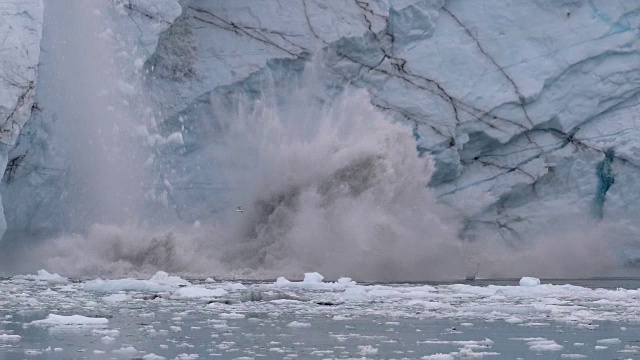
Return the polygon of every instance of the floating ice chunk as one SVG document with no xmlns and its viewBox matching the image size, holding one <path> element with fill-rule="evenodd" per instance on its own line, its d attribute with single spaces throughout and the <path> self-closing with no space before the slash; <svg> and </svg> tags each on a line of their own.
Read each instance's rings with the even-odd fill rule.
<svg viewBox="0 0 640 360">
<path fill-rule="evenodd" d="M 530 350 L 537 351 L 559 351 L 563 349 L 563 346 L 559 344 L 552 340 L 548 340 L 544 339 L 546 340 L 536 340 L 527 342 L 527 345 L 529 345 Z"/>
<path fill-rule="evenodd" d="M 15 342 L 20 341 L 21 337 L 20 335 L 14 335 L 4 334 L 0 334 L 0 342 Z"/>
<path fill-rule="evenodd" d="M 436 354 L 425 356 L 420 359 L 423 360 L 452 360 L 456 358 L 452 355 L 448 354 L 436 353 Z"/>
<path fill-rule="evenodd" d="M 362 346 L 358 346 L 359 352 L 359 354 L 364 356 L 371 355 L 375 355 L 378 353 L 378 349 L 370 345 L 366 345 Z"/>
<path fill-rule="evenodd" d="M 243 314 L 235 313 L 231 312 L 233 313 L 223 313 L 219 314 L 219 317 L 223 319 L 241 319 L 245 318 L 245 315 Z"/>
<path fill-rule="evenodd" d="M 287 286 L 292 283 L 284 277 L 278 277 L 275 283 L 273 284 L 277 287 L 283 287 Z"/>
<path fill-rule="evenodd" d="M 343 281 L 343 283 L 337 282 L 323 282 L 324 276 L 316 272 L 311 273 L 305 273 L 304 281 L 290 281 L 283 277 L 279 277 L 274 284 L 276 287 L 285 288 L 308 289 L 320 289 L 336 291 L 345 289 L 349 286 L 355 285 L 355 282 L 349 283 Z"/>
<path fill-rule="evenodd" d="M 340 277 L 337 281 L 338 284 L 349 285 L 354 285 L 357 283 L 351 279 L 352 278 L 346 277 Z"/>
<path fill-rule="evenodd" d="M 199 355 L 195 354 L 191 354 L 181 353 L 183 354 L 179 354 L 175 359 L 176 360 L 195 360 L 199 358 Z"/>
<path fill-rule="evenodd" d="M 483 340 L 460 340 L 456 341 L 440 340 L 432 340 L 418 341 L 419 344 L 449 344 L 458 345 L 466 347 L 475 347 L 480 346 L 485 347 L 489 347 L 494 345 L 494 341 L 490 339 L 486 338 Z"/>
<path fill-rule="evenodd" d="M 306 283 L 320 283 L 323 281 L 324 277 L 325 276 L 323 276 L 317 272 L 312 272 L 310 273 L 305 273 L 304 279 L 303 282 Z"/>
<path fill-rule="evenodd" d="M 459 349 L 459 351 L 457 355 L 463 358 L 481 358 L 485 356 L 497 356 L 501 354 L 497 352 L 474 352 L 473 349 L 469 348 L 461 348 L 463 349 Z"/>
<path fill-rule="evenodd" d="M 127 279 L 109 280 L 95 279 L 97 280 L 88 281 L 84 287 L 85 291 L 102 292 L 108 293 L 109 292 L 132 291 L 142 291 L 161 292 L 174 290 L 175 287 L 167 285 L 163 285 L 147 280 Z"/>
<path fill-rule="evenodd" d="M 561 356 L 560 357 L 564 359 L 580 359 L 587 358 L 587 356 L 586 355 L 578 354 L 561 354 Z"/>
<path fill-rule="evenodd" d="M 19 275 L 12 278 L 18 280 L 25 280 L 42 281 L 46 282 L 51 285 L 58 284 L 65 284 L 69 282 L 68 278 L 63 277 L 56 273 L 50 273 L 43 269 L 37 271 L 37 275 Z"/>
<path fill-rule="evenodd" d="M 608 345 L 616 344 L 620 344 L 621 342 L 621 340 L 617 338 L 609 338 L 605 339 L 601 339 L 597 340 L 597 343 L 600 344 L 610 344 Z"/>
<path fill-rule="evenodd" d="M 532 287 L 540 285 L 540 281 L 538 278 L 530 277 L 522 277 L 520 281 L 519 280 L 519 285 L 525 287 Z"/>
<path fill-rule="evenodd" d="M 165 357 L 159 356 L 153 353 L 149 353 L 151 354 L 147 354 L 142 357 L 143 360 L 165 360 Z"/>
<path fill-rule="evenodd" d="M 137 349 L 131 346 L 127 347 L 123 347 L 119 349 L 113 350 L 112 353 L 120 357 L 127 358 L 131 358 L 135 357 L 138 353 Z"/>
<path fill-rule="evenodd" d="M 593 330 L 599 327 L 599 325 L 598 324 L 584 323 L 580 323 L 575 326 L 578 328 L 592 330 Z"/>
<path fill-rule="evenodd" d="M 522 323 L 525 321 L 520 318 L 514 316 L 504 319 L 505 322 L 512 324 L 517 324 Z"/>
<path fill-rule="evenodd" d="M 87 282 L 84 287 L 86 291 L 103 292 L 138 291 L 164 292 L 174 290 L 180 286 L 186 286 L 191 285 L 188 281 L 176 276 L 169 276 L 166 272 L 160 271 L 148 280 L 130 279 L 132 278 L 113 280 L 106 280 L 98 279 Z"/>
<path fill-rule="evenodd" d="M 47 282 L 49 284 L 65 284 L 69 282 L 68 278 L 60 276 L 59 274 L 55 273 L 50 273 L 43 269 L 42 269 L 37 272 L 37 280 L 43 280 Z"/>
<path fill-rule="evenodd" d="M 218 297 L 223 296 L 229 293 L 225 290 L 220 288 L 214 289 L 209 289 L 204 287 L 196 286 L 189 286 L 185 287 L 182 287 L 175 291 L 174 294 L 175 296 L 185 298 L 207 298 Z"/>
<path fill-rule="evenodd" d="M 183 279 L 178 276 L 172 276 L 167 273 L 163 271 L 158 271 L 155 275 L 150 278 L 150 281 L 154 282 L 161 285 L 177 286 L 192 285 L 188 281 Z"/>
<path fill-rule="evenodd" d="M 311 324 L 309 323 L 294 321 L 287 324 L 287 327 L 296 328 L 306 328 L 311 327 Z"/>
<path fill-rule="evenodd" d="M 109 321 L 105 318 L 99 318 L 87 317 L 79 315 L 63 316 L 64 315 L 49 314 L 46 319 L 31 321 L 33 322 L 27 323 L 30 325 L 41 325 L 45 326 L 68 325 L 108 325 Z"/>
</svg>

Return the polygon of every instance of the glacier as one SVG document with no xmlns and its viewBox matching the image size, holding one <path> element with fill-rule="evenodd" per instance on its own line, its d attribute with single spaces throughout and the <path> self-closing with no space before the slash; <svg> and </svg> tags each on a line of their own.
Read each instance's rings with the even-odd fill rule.
<svg viewBox="0 0 640 360">
<path fill-rule="evenodd" d="M 154 215 L 139 221 L 160 224 L 208 224 L 229 217 L 225 211 L 238 205 L 261 204 L 267 208 L 280 196 L 276 207 L 288 201 L 285 191 L 266 198 L 242 191 L 243 180 L 262 176 L 252 169 L 276 160 L 257 157 L 270 129 L 267 119 L 280 118 L 280 128 L 295 129 L 302 138 L 323 118 L 312 110 L 340 100 L 354 88 L 363 90 L 374 110 L 395 124 L 409 129 L 416 152 L 434 164 L 425 181 L 429 208 L 455 223 L 434 225 L 432 213 L 424 214 L 425 223 L 439 229 L 430 235 L 453 243 L 501 243 L 507 249 L 477 256 L 475 260 L 480 270 L 498 273 L 532 257 L 527 269 L 560 276 L 567 274 L 561 263 L 568 257 L 580 265 L 614 246 L 618 263 L 632 264 L 638 261 L 636 217 L 640 210 L 638 120 L 640 105 L 640 5 L 633 1 L 577 0 L 545 1 L 379 0 L 361 1 L 280 0 L 262 3 L 259 10 L 248 0 L 217 2 L 202 0 L 161 1 L 117 0 L 110 3 L 119 74 L 118 91 L 137 124 L 137 139 L 145 144 L 145 209 Z M 0 4 L 4 25 L 16 29 L 0 47 L 2 67 L 10 77 L 0 82 L 0 114 L 4 121 L 3 162 L 7 164 L 0 190 L 6 223 L 3 244 L 51 238 L 65 232 L 82 232 L 85 224 L 76 222 L 80 210 L 73 202 L 72 162 L 65 152 L 68 131 L 54 106 L 55 96 L 52 19 L 56 5 L 14 0 Z M 603 268 L 595 265 L 591 273 L 577 265 L 572 275 L 599 275 Z M 401 171 L 423 177 L 423 170 L 409 170 L 403 162 Z M 515 257 L 509 250 L 525 246 L 526 254 Z M 336 164 L 324 168 L 336 175 L 344 174 Z M 162 240 L 153 247 L 172 248 L 171 242 Z M 359 244 L 365 253 L 374 251 L 367 242 Z M 259 248 L 241 248 L 240 252 L 260 252 Z M 309 155 L 308 160 L 322 163 L 322 157 Z M 375 138 L 376 134 L 363 129 L 361 135 Z M 258 115 L 265 123 L 245 120 Z M 350 133 L 350 141 L 361 141 L 356 133 Z M 324 186 L 321 178 L 309 186 Z M 458 251 L 445 246 L 447 254 Z"/>
</svg>

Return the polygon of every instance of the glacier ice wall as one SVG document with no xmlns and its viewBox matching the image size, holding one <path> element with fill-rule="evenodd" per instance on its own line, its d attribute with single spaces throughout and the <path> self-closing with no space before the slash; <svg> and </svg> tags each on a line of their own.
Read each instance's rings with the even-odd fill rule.
<svg viewBox="0 0 640 360">
<path fill-rule="evenodd" d="M 4 174 L 3 183 L 11 179 L 22 158 L 12 157 L 9 162 L 9 153 L 19 140 L 20 132 L 29 118 L 35 105 L 34 100 L 38 65 L 40 54 L 40 40 L 42 35 L 43 13 L 43 2 L 39 0 L 11 0 L 0 3 L 0 34 L 3 34 L 0 46 L 0 166 L 6 169 Z M 0 233 L 4 233 L 6 225 L 2 204 L 0 204 Z"/>
<path fill-rule="evenodd" d="M 164 205 L 163 219 L 185 222 L 208 221 L 236 205 L 230 190 L 234 182 L 221 176 L 227 165 L 211 156 L 229 126 L 230 111 L 270 95 L 284 108 L 289 97 L 305 81 L 303 73 L 319 61 L 316 85 L 328 94 L 338 94 L 348 86 L 367 90 L 373 105 L 391 119 L 412 126 L 418 152 L 434 157 L 436 169 L 429 184 L 440 202 L 457 212 L 464 226 L 458 235 L 465 240 L 488 239 L 516 244 L 546 237 L 579 248 L 592 234 L 575 230 L 598 222 L 628 224 L 613 236 L 629 242 L 623 256 L 634 262 L 633 243 L 637 232 L 632 226 L 640 209 L 638 123 L 640 80 L 640 4 L 634 1 L 578 0 L 543 1 L 488 0 L 480 2 L 457 0 L 346 0 L 327 2 L 316 0 L 286 0 L 263 2 L 258 10 L 251 0 L 220 2 L 201 0 L 180 0 L 181 12 L 175 12 L 175 1 L 119 0 L 123 23 L 135 35 L 121 42 L 124 52 L 143 62 L 139 75 L 143 78 L 150 101 L 154 120 L 149 137 L 154 146 L 151 164 L 156 182 L 149 198 Z M 69 165 L 61 155 L 56 114 L 38 107 L 22 132 L 21 142 L 9 154 L 7 169 L 1 190 L 10 234 L 37 234 L 66 229 L 69 215 L 59 210 L 69 189 L 65 170 Z M 37 97 L 56 90 L 46 87 L 47 51 L 41 55 Z M 618 241 L 594 230 L 601 241 Z M 42 49 L 49 44 L 45 30 Z"/>
<path fill-rule="evenodd" d="M 127 162 L 135 163 L 132 159 L 142 155 L 127 153 L 132 147 L 123 145 L 137 141 L 129 140 L 137 131 L 148 130 L 153 134 L 154 117 L 143 94 L 141 78 L 144 63 L 154 52 L 160 35 L 182 11 L 177 1 L 120 1 L 115 1 L 50 3 L 45 3 L 42 39 L 34 42 L 36 50 L 43 49 L 39 61 L 35 60 L 38 87 L 35 92 L 35 102 L 30 120 L 22 130 L 19 143 L 9 152 L 10 165 L 5 172 L 3 191 L 11 208 L 5 212 L 9 225 L 6 237 L 45 237 L 59 231 L 80 231 L 83 217 L 100 217 L 98 208 L 120 205 L 116 189 L 106 190 L 118 177 L 122 182 L 129 177 L 122 173 L 138 171 Z M 131 176 L 136 182 L 140 176 Z"/>
<path fill-rule="evenodd" d="M 185 176 L 172 179 L 176 209 L 189 212 L 195 199 L 208 192 L 186 186 L 194 178 L 202 185 L 216 188 L 195 170 L 207 166 L 197 157 L 204 140 L 219 133 L 221 119 L 215 111 L 239 95 L 256 98 L 272 86 L 292 86 L 312 54 L 322 54 L 326 82 L 317 85 L 329 89 L 351 84 L 368 90 L 374 105 L 397 120 L 413 125 L 419 151 L 435 156 L 437 171 L 429 184 L 438 192 L 440 200 L 459 210 L 465 221 L 464 237 L 496 237 L 508 239 L 524 239 L 541 228 L 559 230 L 570 218 L 635 219 L 638 203 L 633 180 L 638 170 L 636 134 L 639 82 L 638 62 L 639 6 L 631 1 L 618 2 L 577 0 L 552 2 L 485 1 L 480 4 L 461 1 L 344 1 L 328 3 L 309 0 L 271 3 L 258 12 L 243 0 L 224 5 L 201 1 L 184 2 L 179 30 L 166 32 L 159 48 L 159 65 L 186 64 L 179 81 L 163 72 L 149 80 L 154 94 L 158 94 L 166 114 L 165 131 L 185 127 L 185 155 L 178 155 L 169 163 L 192 169 Z M 191 220 L 198 218 L 199 209 L 183 215 Z M 465 199 L 484 197 L 473 206 Z M 183 44 L 192 44 L 192 49 L 182 49 Z"/>
</svg>

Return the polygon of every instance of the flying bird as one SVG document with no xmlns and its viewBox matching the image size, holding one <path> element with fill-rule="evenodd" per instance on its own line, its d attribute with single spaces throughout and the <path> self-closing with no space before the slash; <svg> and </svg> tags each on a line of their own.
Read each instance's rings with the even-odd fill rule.
<svg viewBox="0 0 640 360">
<path fill-rule="evenodd" d="M 241 206 L 237 206 L 237 209 L 235 211 L 239 213 L 243 213 L 243 210 Z"/>
</svg>

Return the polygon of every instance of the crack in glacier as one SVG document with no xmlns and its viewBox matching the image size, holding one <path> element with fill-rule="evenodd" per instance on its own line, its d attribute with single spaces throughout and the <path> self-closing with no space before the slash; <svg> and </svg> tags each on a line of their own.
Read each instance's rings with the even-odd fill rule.
<svg viewBox="0 0 640 360">
<path fill-rule="evenodd" d="M 224 19 L 224 18 L 204 9 L 202 9 L 191 6 L 188 8 L 200 14 L 204 14 L 208 15 L 220 23 L 205 19 L 194 14 L 193 18 L 204 23 L 209 24 L 221 29 L 235 33 L 237 35 L 245 35 L 250 38 L 276 48 L 281 51 L 286 53 L 291 56 L 298 58 L 306 58 L 309 56 L 306 50 L 300 53 L 296 53 L 276 43 L 272 40 L 266 37 L 263 33 L 255 31 L 255 34 L 252 33 L 246 30 L 244 26 L 236 24 L 232 21 Z M 300 45 L 295 45 L 300 48 Z M 260 36 L 254 35 L 259 34 Z"/>
</svg>

